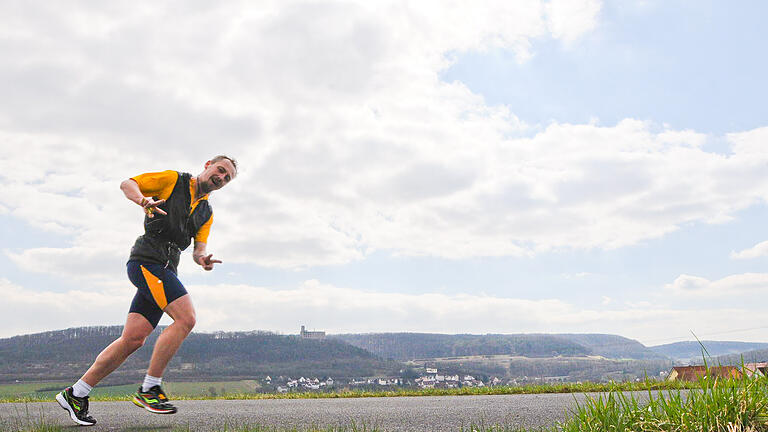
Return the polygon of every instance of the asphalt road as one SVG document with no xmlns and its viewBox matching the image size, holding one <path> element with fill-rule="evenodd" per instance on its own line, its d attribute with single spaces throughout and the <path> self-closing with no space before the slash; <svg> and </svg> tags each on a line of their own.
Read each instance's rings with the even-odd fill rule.
<svg viewBox="0 0 768 432">
<path fill-rule="evenodd" d="M 324 399 L 228 400 L 205 400 L 173 401 L 180 411 L 173 415 L 152 414 L 137 407 L 130 402 L 91 402 L 90 413 L 97 420 L 97 424 L 82 430 L 90 432 L 105 431 L 170 431 L 177 427 L 194 431 L 208 431 L 233 430 L 245 425 L 276 426 L 303 430 L 310 426 L 350 426 L 353 422 L 359 427 L 364 424 L 369 432 L 374 426 L 377 431 L 427 431 L 431 432 L 468 430 L 469 424 L 501 425 L 531 428 L 548 427 L 565 420 L 578 401 L 583 402 L 584 394 L 543 394 L 539 395 L 508 395 Z M 17 430 L 21 427 L 40 423 L 78 428 L 56 402 L 46 403 L 0 403 L 0 429 L 5 430 Z M 638 392 L 637 399 L 647 399 L 647 392 Z"/>
</svg>

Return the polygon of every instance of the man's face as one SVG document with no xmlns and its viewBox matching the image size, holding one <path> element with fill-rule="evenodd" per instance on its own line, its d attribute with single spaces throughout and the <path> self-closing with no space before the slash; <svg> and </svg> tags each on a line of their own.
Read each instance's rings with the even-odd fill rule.
<svg viewBox="0 0 768 432">
<path fill-rule="evenodd" d="M 231 161 L 227 159 L 225 159 L 215 162 L 207 161 L 204 172 L 199 176 L 200 180 L 200 187 L 204 193 L 208 193 L 220 189 L 230 182 L 234 178 L 236 171 L 234 166 Z"/>
</svg>

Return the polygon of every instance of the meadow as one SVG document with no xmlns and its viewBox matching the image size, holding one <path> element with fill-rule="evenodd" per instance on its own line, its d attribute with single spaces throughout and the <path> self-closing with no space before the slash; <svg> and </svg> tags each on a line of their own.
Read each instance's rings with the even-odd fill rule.
<svg viewBox="0 0 768 432">
<path fill-rule="evenodd" d="M 163 384 L 164 388 L 176 398 L 202 399 L 223 396 L 241 395 L 245 397 L 249 395 L 255 395 L 260 386 L 256 380 L 236 380 L 238 381 L 196 382 L 168 382 Z M 73 385 L 71 381 L 47 381 L 41 382 L 0 384 L 0 402 L 45 401 L 52 401 L 55 395 L 67 386 Z M 133 384 L 110 386 L 96 386 L 91 394 L 91 400 L 127 400 L 137 389 L 139 383 Z"/>
</svg>

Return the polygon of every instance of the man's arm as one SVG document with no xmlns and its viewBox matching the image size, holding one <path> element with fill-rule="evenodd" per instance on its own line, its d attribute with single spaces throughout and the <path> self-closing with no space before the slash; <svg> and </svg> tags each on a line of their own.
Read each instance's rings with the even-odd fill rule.
<svg viewBox="0 0 768 432">
<path fill-rule="evenodd" d="M 127 179 L 121 183 L 120 187 L 126 197 L 127 198 L 143 208 L 146 214 L 151 218 L 153 217 L 153 213 L 156 212 L 165 216 L 168 213 L 157 207 L 165 202 L 165 200 L 160 200 L 156 201 L 150 197 L 144 197 L 136 181 L 132 179 Z"/>
<path fill-rule="evenodd" d="M 212 254 L 206 254 L 206 248 L 207 244 L 204 242 L 195 241 L 193 254 L 193 258 L 194 262 L 203 267 L 207 272 L 213 269 L 215 263 L 223 263 L 220 260 L 212 259 Z"/>
</svg>

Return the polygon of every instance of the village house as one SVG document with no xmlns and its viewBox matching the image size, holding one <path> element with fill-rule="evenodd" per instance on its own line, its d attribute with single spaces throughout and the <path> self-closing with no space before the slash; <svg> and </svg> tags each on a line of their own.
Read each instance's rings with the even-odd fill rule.
<svg viewBox="0 0 768 432">
<path fill-rule="evenodd" d="M 281 393 L 286 392 L 291 389 L 298 390 L 319 390 L 326 387 L 332 387 L 335 381 L 330 377 L 324 378 L 322 380 L 316 377 L 301 377 L 297 379 L 293 379 L 289 377 L 285 377 L 281 376 L 274 380 L 267 376 L 264 380 L 265 383 L 275 385 L 276 390 Z"/>
<path fill-rule="evenodd" d="M 764 362 L 760 363 L 747 363 L 743 365 L 742 372 L 748 377 L 756 376 L 759 377 L 763 377 L 768 376 L 768 362 Z"/>
<path fill-rule="evenodd" d="M 432 377 L 421 377 L 416 379 L 417 385 L 421 388 L 434 388 L 436 383 L 435 379 Z"/>
<path fill-rule="evenodd" d="M 551 376 L 547 377 L 544 377 L 543 380 L 548 383 L 563 383 L 568 381 L 569 380 L 569 376 Z"/>
<path fill-rule="evenodd" d="M 437 368 L 427 368 L 430 374 L 423 375 L 412 381 L 405 381 L 401 376 L 381 377 L 353 378 L 348 381 L 349 386 L 353 387 L 360 386 L 401 386 L 414 384 L 420 388 L 448 388 L 469 387 L 483 387 L 487 384 L 471 375 L 455 375 L 440 374 Z M 330 377 L 317 378 L 301 376 L 297 379 L 281 376 L 274 379 L 266 375 L 262 382 L 273 386 L 277 392 L 282 393 L 292 391 L 321 390 L 334 387 L 335 381 Z M 488 380 L 488 385 L 498 385 L 503 382 L 498 378 L 492 377 Z"/>
<path fill-rule="evenodd" d="M 672 368 L 667 378 L 668 381 L 698 381 L 699 379 L 707 374 L 707 368 L 704 366 L 677 366 Z M 739 378 L 743 375 L 736 366 L 715 366 L 709 368 L 709 376 L 721 378 Z"/>
</svg>

